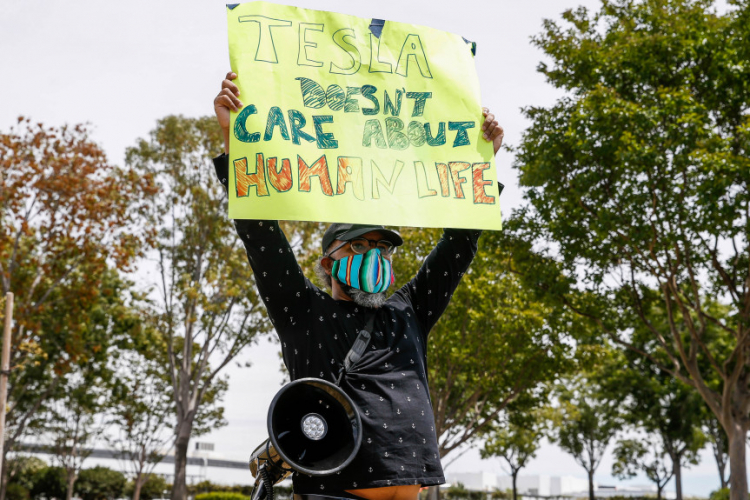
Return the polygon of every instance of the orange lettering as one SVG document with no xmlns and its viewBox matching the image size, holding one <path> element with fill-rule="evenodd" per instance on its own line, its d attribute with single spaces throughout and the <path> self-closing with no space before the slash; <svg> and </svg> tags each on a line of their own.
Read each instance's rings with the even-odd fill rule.
<svg viewBox="0 0 750 500">
<path fill-rule="evenodd" d="M 268 190 L 266 182 L 263 155 L 259 152 L 256 156 L 256 172 L 251 174 L 248 172 L 248 163 L 246 158 L 234 160 L 236 193 L 237 197 L 247 197 L 249 194 L 249 187 L 255 185 L 257 196 L 268 196 Z"/>
<path fill-rule="evenodd" d="M 441 188 L 441 195 L 444 197 L 448 197 L 450 196 L 448 180 L 448 166 L 443 163 L 436 163 L 437 170 L 440 184 Z"/>
<path fill-rule="evenodd" d="M 490 163 L 475 163 L 472 165 L 473 183 L 474 203 L 481 204 L 493 204 L 495 200 L 495 196 L 488 196 L 486 192 L 485 187 L 492 184 L 492 181 L 486 180 L 483 177 L 483 172 L 490 167 Z"/>
<path fill-rule="evenodd" d="M 299 156 L 298 157 L 299 191 L 311 192 L 311 177 L 318 176 L 321 185 L 321 189 L 324 194 L 328 196 L 333 196 L 333 190 L 328 170 L 328 166 L 326 156 L 322 155 L 312 166 L 308 166 L 306 162 Z"/>
<path fill-rule="evenodd" d="M 460 176 L 459 177 L 459 172 L 470 168 L 472 164 L 465 162 L 450 162 L 449 164 L 451 176 L 453 181 L 455 193 L 455 198 L 459 199 L 463 199 L 465 198 L 463 190 L 461 185 L 466 182 L 466 179 Z"/>
<path fill-rule="evenodd" d="M 277 162 L 277 158 L 269 158 L 267 168 L 271 184 L 278 192 L 285 192 L 290 190 L 293 185 L 290 160 L 286 158 L 282 159 L 282 167 L 280 172 L 276 169 Z"/>
</svg>

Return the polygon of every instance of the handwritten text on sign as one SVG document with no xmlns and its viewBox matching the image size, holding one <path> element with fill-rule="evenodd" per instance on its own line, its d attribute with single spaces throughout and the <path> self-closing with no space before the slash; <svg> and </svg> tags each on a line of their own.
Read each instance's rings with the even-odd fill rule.
<svg viewBox="0 0 750 500">
<path fill-rule="evenodd" d="M 234 218 L 308 220 L 416 226 L 500 229 L 500 220 L 492 146 L 482 139 L 482 115 L 471 44 L 456 35 L 424 27 L 386 21 L 382 29 L 370 20 L 345 15 L 258 2 L 228 8 L 230 57 L 245 106 L 233 118 L 230 152 L 230 216 Z"/>
</svg>

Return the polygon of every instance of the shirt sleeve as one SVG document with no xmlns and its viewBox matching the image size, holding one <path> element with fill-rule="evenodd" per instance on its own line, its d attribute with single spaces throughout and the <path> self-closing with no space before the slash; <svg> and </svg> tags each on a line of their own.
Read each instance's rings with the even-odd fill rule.
<svg viewBox="0 0 750 500">
<path fill-rule="evenodd" d="M 270 319 L 279 334 L 294 329 L 294 325 L 304 323 L 301 316 L 309 309 L 310 288 L 315 286 L 305 278 L 287 239 L 276 220 L 257 220 L 235 219 L 234 224 L 237 232 L 244 245 L 249 262 L 253 270 L 260 296 L 266 306 Z M 217 177 L 224 187 L 228 190 L 228 156 L 223 154 L 213 159 Z"/>
<path fill-rule="evenodd" d="M 412 304 L 419 320 L 424 327 L 425 335 L 430 331 L 447 307 L 454 292 L 477 252 L 477 241 L 482 232 L 477 230 L 457 229 L 445 229 L 441 239 L 425 260 L 415 277 L 400 289 L 397 293 L 403 293 Z"/>
</svg>

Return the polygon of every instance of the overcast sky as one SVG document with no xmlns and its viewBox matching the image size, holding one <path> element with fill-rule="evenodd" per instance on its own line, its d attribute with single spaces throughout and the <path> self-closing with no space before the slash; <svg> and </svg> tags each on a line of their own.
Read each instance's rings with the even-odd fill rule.
<svg viewBox="0 0 750 500">
<path fill-rule="evenodd" d="M 212 102 L 223 76 L 229 70 L 224 2 L 217 0 L 131 0 L 119 2 L 96 0 L 3 0 L 0 4 L 0 130 L 7 131 L 20 114 L 49 125 L 90 122 L 94 139 L 102 146 L 113 163 L 122 163 L 124 150 L 149 133 L 158 118 L 174 113 L 192 117 L 213 114 Z M 508 0 L 380 0 L 369 2 L 353 0 L 297 0 L 282 3 L 361 16 L 424 25 L 456 33 L 477 42 L 476 66 L 481 84 L 483 104 L 492 109 L 505 129 L 506 144 L 516 145 L 526 124 L 520 107 L 550 104 L 559 96 L 535 70 L 543 55 L 530 44 L 530 37 L 540 32 L 543 18 L 558 18 L 562 11 L 582 5 L 597 9 L 598 0 L 532 0 L 512 2 Z M 225 403 L 229 425 L 200 440 L 214 442 L 218 452 L 243 461 L 265 436 L 265 412 L 281 381 L 277 345 L 266 342 L 247 350 L 244 357 L 254 363 L 251 369 L 230 368 L 230 389 Z M 546 444 L 522 474 L 573 475 L 586 478 L 584 470 L 556 447 Z M 683 472 L 685 494 L 707 496 L 719 483 L 711 452 L 705 451 L 700 465 Z M 522 202 L 510 153 L 501 152 L 497 158 L 498 178 L 507 186 L 500 200 L 505 213 Z M 498 460 L 480 461 L 477 451 L 468 452 L 445 471 L 485 471 L 503 473 Z M 619 484 L 610 476 L 611 460 L 606 456 L 595 477 L 602 484 Z M 643 476 L 628 483 L 648 484 Z M 236 482 L 250 482 L 249 473 Z"/>
</svg>

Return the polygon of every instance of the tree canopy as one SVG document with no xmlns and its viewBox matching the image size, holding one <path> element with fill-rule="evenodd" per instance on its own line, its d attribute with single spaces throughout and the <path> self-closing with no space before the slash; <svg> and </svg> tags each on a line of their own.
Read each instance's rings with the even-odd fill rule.
<svg viewBox="0 0 750 500">
<path fill-rule="evenodd" d="M 601 463 L 605 451 L 616 434 L 622 427 L 623 421 L 618 402 L 610 399 L 603 388 L 588 374 L 583 373 L 570 378 L 557 386 L 556 391 L 558 403 L 556 420 L 552 435 L 553 440 L 565 451 L 574 457 L 576 462 L 586 470 L 589 482 L 589 499 L 595 500 L 593 475 Z"/>
<path fill-rule="evenodd" d="M 148 208 L 149 223 L 157 229 L 152 253 L 157 267 L 153 288 L 157 298 L 153 300 L 150 314 L 166 348 L 167 379 L 170 383 L 176 417 L 174 422 L 175 476 L 172 499 L 181 500 L 186 496 L 186 455 L 190 436 L 223 424 L 223 409 L 215 404 L 227 386 L 226 378 L 221 375 L 221 370 L 261 333 L 269 332 L 270 326 L 256 289 L 253 274 L 231 223 L 227 218 L 225 189 L 216 178 L 211 160 L 222 147 L 221 132 L 214 117 L 192 118 L 169 116 L 158 121 L 148 140 L 141 140 L 126 152 L 126 163 L 135 170 L 152 177 L 159 190 Z"/>
<path fill-rule="evenodd" d="M 750 426 L 750 280 L 750 150 L 750 76 L 748 36 L 750 29 L 750 7 L 746 1 L 736 1 L 719 14 L 710 0 L 610 0 L 593 14 L 582 8 L 565 12 L 561 21 L 545 21 L 544 31 L 534 39 L 549 61 L 538 67 L 550 84 L 565 93 L 552 106 L 525 109 L 531 124 L 524 134 L 515 162 L 528 203 L 508 225 L 527 248 L 550 259 L 558 273 L 533 268 L 549 261 L 529 259 L 526 278 L 590 321 L 617 343 L 637 351 L 629 336 L 635 325 L 645 326 L 665 358 L 652 358 L 666 372 L 696 389 L 717 417 L 729 437 L 732 499 L 746 498 L 745 437 Z M 667 315 L 664 324 L 653 323 L 650 311 L 658 304 Z M 730 309 L 727 314 L 717 315 L 709 296 Z M 722 345 L 707 340 L 720 332 Z"/>
<path fill-rule="evenodd" d="M 520 470 L 526 466 L 530 460 L 534 458 L 547 429 L 547 413 L 544 409 L 539 407 L 539 403 L 531 398 L 522 397 L 509 405 L 500 421 L 495 423 L 487 434 L 487 438 L 480 454 L 483 459 L 494 457 L 500 457 L 507 463 L 512 480 L 512 499 L 517 500 L 517 478 Z"/>
<path fill-rule="evenodd" d="M 2 294 L 13 292 L 15 296 L 7 422 L 8 430 L 4 452 L 10 451 L 38 417 L 45 403 L 59 391 L 65 376 L 77 366 L 86 364 L 100 352 L 112 320 L 125 313 L 112 303 L 126 301 L 111 294 L 121 291 L 112 270 L 128 270 L 152 235 L 151 231 L 130 232 L 131 225 L 142 220 L 149 198 L 155 191 L 152 177 L 111 165 L 98 145 L 92 142 L 85 126 L 48 127 L 20 117 L 17 126 L 0 135 L 0 282 Z M 4 479 L 0 486 L 0 499 L 4 494 Z M 116 316 L 102 318 L 103 311 Z"/>
</svg>

